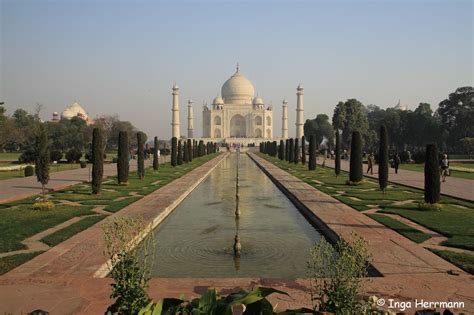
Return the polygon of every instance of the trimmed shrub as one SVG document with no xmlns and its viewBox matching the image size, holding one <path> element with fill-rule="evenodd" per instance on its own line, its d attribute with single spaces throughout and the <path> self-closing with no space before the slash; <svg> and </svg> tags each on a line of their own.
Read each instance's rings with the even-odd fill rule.
<svg viewBox="0 0 474 315">
<path fill-rule="evenodd" d="M 40 211 L 53 209 L 55 206 L 55 204 L 51 201 L 40 201 L 42 202 L 37 202 L 33 204 L 33 209 L 36 210 Z"/>
<path fill-rule="evenodd" d="M 178 141 L 176 137 L 172 137 L 171 142 L 171 164 L 172 166 L 176 166 L 177 164 L 177 141 Z"/>
<path fill-rule="evenodd" d="M 117 158 L 118 158 L 117 165 L 117 174 L 118 183 L 120 184 L 128 182 L 129 172 L 130 147 L 129 142 L 129 137 L 127 131 L 119 131 L 118 147 L 118 151 Z"/>
<path fill-rule="evenodd" d="M 335 155 L 335 172 L 336 176 L 339 176 L 341 168 L 341 157 L 340 138 L 340 134 L 339 129 L 336 129 L 336 136 Z"/>
<path fill-rule="evenodd" d="M 158 145 L 159 147 L 158 140 L 158 139 L 155 135 L 154 139 L 153 156 L 153 170 L 157 171 L 159 167 L 158 150 L 159 150 Z"/>
<path fill-rule="evenodd" d="M 86 168 L 87 166 L 87 162 L 83 160 L 81 160 L 80 163 L 80 168 Z"/>
<path fill-rule="evenodd" d="M 280 143 L 278 153 L 278 157 L 280 160 L 284 160 L 284 153 L 285 149 L 283 140 L 280 140 Z"/>
<path fill-rule="evenodd" d="M 306 163 L 306 143 L 305 136 L 302 136 L 301 149 L 301 161 L 304 166 Z"/>
<path fill-rule="evenodd" d="M 285 144 L 285 155 L 284 157 L 285 161 L 289 161 L 289 139 L 286 139 Z"/>
<path fill-rule="evenodd" d="M 103 134 L 103 130 L 97 127 L 93 128 L 92 147 L 92 158 L 93 162 L 92 169 L 92 193 L 97 194 L 100 192 L 103 174 L 103 164 L 105 143 Z"/>
<path fill-rule="evenodd" d="M 385 190 L 388 184 L 389 168 L 388 144 L 388 139 L 386 127 L 383 124 L 380 128 L 380 138 L 378 158 L 378 176 L 379 186 L 382 191 L 386 191 Z"/>
<path fill-rule="evenodd" d="M 288 161 L 289 163 L 293 163 L 294 161 L 294 140 L 295 139 L 291 138 L 289 140 L 289 156 Z"/>
<path fill-rule="evenodd" d="M 183 163 L 183 152 L 182 147 L 181 140 L 178 141 L 177 154 L 177 165 L 182 165 Z"/>
<path fill-rule="evenodd" d="M 309 155 L 308 168 L 311 172 L 311 170 L 316 170 L 316 139 L 314 135 L 310 135 L 309 148 Z"/>
<path fill-rule="evenodd" d="M 54 151 L 51 151 L 50 155 L 50 159 L 51 161 L 55 161 L 59 162 L 62 158 L 63 157 L 63 153 L 61 151 L 57 150 L 52 150 Z"/>
<path fill-rule="evenodd" d="M 299 161 L 299 140 L 300 139 L 296 138 L 294 140 L 294 154 L 293 159 L 295 164 L 297 164 Z"/>
<path fill-rule="evenodd" d="M 205 155 L 204 148 L 204 144 L 203 140 L 200 140 L 198 146 L 198 157 L 201 157 Z"/>
<path fill-rule="evenodd" d="M 183 162 L 186 163 L 189 161 L 188 149 L 187 142 L 185 139 L 183 142 Z"/>
<path fill-rule="evenodd" d="M 438 150 L 436 144 L 428 144 L 426 147 L 425 163 L 424 170 L 424 199 L 426 203 L 434 204 L 439 202 L 440 198 L 440 175 L 438 155 Z"/>
<path fill-rule="evenodd" d="M 82 156 L 82 152 L 79 150 L 75 148 L 72 148 L 67 151 L 65 156 L 68 163 L 75 163 L 79 162 L 79 161 Z"/>
<path fill-rule="evenodd" d="M 353 183 L 359 182 L 363 179 L 362 148 L 362 140 L 361 135 L 359 131 L 353 131 L 352 136 L 351 144 L 350 165 L 349 181 Z"/>
<path fill-rule="evenodd" d="M 25 177 L 29 177 L 34 175 L 34 167 L 30 165 L 29 165 L 25 167 L 24 171 L 24 175 Z"/>
<path fill-rule="evenodd" d="M 142 180 L 145 176 L 145 168 L 144 164 L 145 152 L 145 145 L 147 138 L 147 136 L 142 132 L 137 132 L 137 170 L 138 178 Z"/>
<path fill-rule="evenodd" d="M 188 139 L 187 142 L 188 157 L 188 161 L 191 162 L 193 159 L 193 150 L 192 143 L 191 139 Z"/>
</svg>

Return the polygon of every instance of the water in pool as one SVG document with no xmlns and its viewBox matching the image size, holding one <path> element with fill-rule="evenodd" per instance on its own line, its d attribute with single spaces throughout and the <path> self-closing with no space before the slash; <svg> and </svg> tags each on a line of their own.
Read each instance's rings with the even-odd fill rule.
<svg viewBox="0 0 474 315">
<path fill-rule="evenodd" d="M 246 154 L 233 153 L 218 165 L 214 171 L 192 192 L 154 232 L 156 241 L 156 254 L 152 276 L 157 277 L 243 277 L 288 278 L 304 277 L 310 248 L 322 237 L 306 220 L 295 207 Z M 236 166 L 238 160 L 239 174 L 240 218 L 235 220 Z M 233 250 L 234 239 L 237 229 L 242 247 L 240 258 L 235 258 Z"/>
</svg>

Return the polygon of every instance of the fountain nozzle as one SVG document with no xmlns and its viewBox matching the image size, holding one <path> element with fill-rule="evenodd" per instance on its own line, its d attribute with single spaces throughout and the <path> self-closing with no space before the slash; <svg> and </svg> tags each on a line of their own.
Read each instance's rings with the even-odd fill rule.
<svg viewBox="0 0 474 315">
<path fill-rule="evenodd" d="M 241 250 L 241 246 L 240 239 L 238 234 L 236 234 L 234 240 L 234 247 L 233 245 L 234 252 L 234 256 L 240 256 Z"/>
</svg>

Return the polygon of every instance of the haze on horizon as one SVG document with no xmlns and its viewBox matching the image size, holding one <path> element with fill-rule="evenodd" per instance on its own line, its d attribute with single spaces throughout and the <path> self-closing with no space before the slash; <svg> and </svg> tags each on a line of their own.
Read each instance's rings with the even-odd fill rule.
<svg viewBox="0 0 474 315">
<path fill-rule="evenodd" d="M 274 135 L 281 136 L 281 101 L 285 96 L 289 102 L 289 136 L 295 135 L 296 86 L 301 82 L 305 89 L 305 120 L 323 112 L 331 118 L 335 104 L 350 98 L 356 98 L 366 105 L 374 104 L 383 108 L 395 106 L 399 99 L 412 110 L 421 102 L 431 103 L 433 109 L 458 87 L 473 85 L 473 2 L 468 0 L 422 1 L 227 1 L 63 1 L 1 0 L 0 77 L 0 101 L 4 101 L 9 115 L 19 107 L 32 112 L 37 101 L 45 105 L 41 118 L 49 120 L 53 111 L 59 112 L 76 100 L 94 117 L 106 114 L 118 114 L 122 120 L 128 120 L 149 135 L 167 139 L 171 136 L 171 88 L 175 81 L 180 87 L 181 133 L 186 131 L 187 100 L 193 98 L 195 135 L 202 136 L 202 102 L 211 103 L 223 84 L 235 71 L 236 62 L 267 105 L 271 101 L 274 108 Z"/>
</svg>

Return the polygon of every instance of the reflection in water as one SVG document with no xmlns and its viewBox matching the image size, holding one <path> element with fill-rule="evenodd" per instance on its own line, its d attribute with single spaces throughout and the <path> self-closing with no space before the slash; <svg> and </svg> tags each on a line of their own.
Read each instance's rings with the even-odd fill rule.
<svg viewBox="0 0 474 315">
<path fill-rule="evenodd" d="M 155 231 L 157 248 L 154 269 L 152 275 L 158 277 L 252 277 L 285 278 L 305 277 L 306 273 L 306 264 L 311 246 L 321 237 L 292 204 L 248 156 L 242 154 L 237 159 L 237 154 L 233 154 L 219 164 L 207 179 L 201 183 Z M 240 242 L 240 255 L 234 255 L 237 236 Z M 239 158 L 239 171 L 235 169 Z M 234 191 L 240 196 L 237 204 L 237 197 Z M 241 215 L 235 215 L 238 208 Z M 239 188 L 235 185 L 238 177 Z"/>
</svg>

